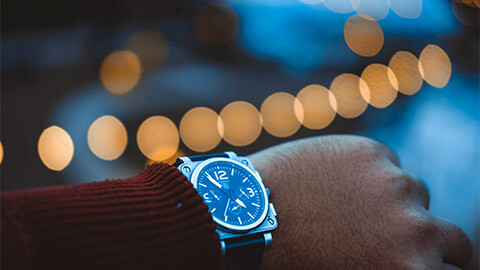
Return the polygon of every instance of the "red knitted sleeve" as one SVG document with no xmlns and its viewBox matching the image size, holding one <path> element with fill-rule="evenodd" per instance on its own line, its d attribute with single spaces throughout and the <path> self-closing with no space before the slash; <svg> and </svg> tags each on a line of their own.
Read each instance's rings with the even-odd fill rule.
<svg viewBox="0 0 480 270">
<path fill-rule="evenodd" d="M 151 165 L 138 176 L 122 180 L 109 180 L 78 185 L 28 190 L 1 194 L 1 269 L 116 269 L 220 269 L 224 267 L 223 258 L 218 235 L 215 231 L 216 225 L 212 219 L 207 207 L 191 184 L 175 167 L 163 163 Z"/>
</svg>

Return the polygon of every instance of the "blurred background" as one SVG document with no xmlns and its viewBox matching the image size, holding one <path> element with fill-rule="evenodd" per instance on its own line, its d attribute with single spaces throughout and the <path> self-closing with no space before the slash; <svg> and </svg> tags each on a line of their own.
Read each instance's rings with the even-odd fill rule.
<svg viewBox="0 0 480 270">
<path fill-rule="evenodd" d="M 62 1 L 4 0 L 1 4 L 1 123 L 0 167 L 2 191 L 130 177 L 140 172 L 149 162 L 162 161 L 171 163 L 179 156 L 232 150 L 244 155 L 290 140 L 326 134 L 357 134 L 377 139 L 391 146 L 400 156 L 404 169 L 427 184 L 431 194 L 431 212 L 458 223 L 475 243 L 475 257 L 467 269 L 478 269 L 479 239 L 480 148 L 479 75 L 479 0 L 326 0 L 132 1 L 82 1 L 74 3 Z"/>
</svg>

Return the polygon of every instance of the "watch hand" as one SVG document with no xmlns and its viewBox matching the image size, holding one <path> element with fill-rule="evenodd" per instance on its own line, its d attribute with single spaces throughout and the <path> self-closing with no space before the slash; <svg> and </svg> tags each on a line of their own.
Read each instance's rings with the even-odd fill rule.
<svg viewBox="0 0 480 270">
<path fill-rule="evenodd" d="M 222 185 L 214 179 L 207 173 L 207 177 L 210 182 L 211 182 L 220 189 L 222 189 Z"/>
<path fill-rule="evenodd" d="M 210 191 L 214 197 L 218 200 L 219 200 L 219 197 L 212 191 L 214 190 L 210 190 Z"/>
<path fill-rule="evenodd" d="M 227 203 L 224 213 L 224 216 L 226 216 L 226 213 L 229 205 L 230 199 L 229 197 Z"/>
<path fill-rule="evenodd" d="M 240 199 L 236 199 L 235 202 L 244 208 L 246 208 L 246 206 Z"/>
<path fill-rule="evenodd" d="M 245 192 L 241 189 L 240 188 L 240 192 L 245 196 L 248 198 L 248 197 Z"/>
</svg>

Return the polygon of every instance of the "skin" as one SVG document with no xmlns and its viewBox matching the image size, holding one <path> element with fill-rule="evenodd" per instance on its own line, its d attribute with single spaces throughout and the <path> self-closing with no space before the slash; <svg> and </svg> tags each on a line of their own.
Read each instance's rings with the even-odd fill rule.
<svg viewBox="0 0 480 270">
<path fill-rule="evenodd" d="M 384 145 L 372 140 L 355 136 L 323 136 L 286 143 L 262 151 L 249 156 L 255 167 L 261 174 L 265 184 L 271 191 L 271 200 L 275 205 L 278 214 L 279 226 L 273 234 L 274 239 L 273 248 L 265 253 L 261 269 L 457 269 L 466 265 L 472 256 L 472 245 L 465 233 L 453 223 L 429 213 L 429 194 L 424 184 L 414 179 L 401 169 L 398 158 L 392 150 Z"/>
</svg>

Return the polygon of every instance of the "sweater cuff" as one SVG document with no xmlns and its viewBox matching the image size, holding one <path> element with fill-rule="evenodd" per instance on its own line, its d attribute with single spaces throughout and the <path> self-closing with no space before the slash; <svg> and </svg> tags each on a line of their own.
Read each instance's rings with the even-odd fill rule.
<svg viewBox="0 0 480 270">
<path fill-rule="evenodd" d="M 26 268 L 73 269 L 98 268 L 127 269 L 186 269 L 201 268 L 218 269 L 224 267 L 219 237 L 216 231 L 216 225 L 202 199 L 192 185 L 176 167 L 162 163 L 149 165 L 139 176 L 121 180 L 110 180 L 79 185 L 21 191 L 2 194 L 2 224 L 5 219 L 9 226 L 3 226 L 1 235 L 16 235 L 10 239 L 21 239 L 21 243 L 14 243 L 23 250 L 14 254 L 26 258 L 2 257 L 3 265 L 17 265 L 7 262 L 11 260 L 21 260 Z M 2 240 L 2 255 L 7 247 Z M 4 228 L 11 231 L 5 233 Z"/>
</svg>

